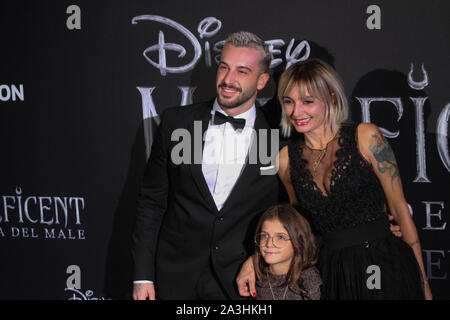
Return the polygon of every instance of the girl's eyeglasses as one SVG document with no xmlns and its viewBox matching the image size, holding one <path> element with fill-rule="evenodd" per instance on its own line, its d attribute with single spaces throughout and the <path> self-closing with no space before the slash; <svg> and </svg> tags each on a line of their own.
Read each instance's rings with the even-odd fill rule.
<svg viewBox="0 0 450 320">
<path fill-rule="evenodd" d="M 291 240 L 288 235 L 284 234 L 276 234 L 272 236 L 266 233 L 260 233 L 255 236 L 255 242 L 257 246 L 261 247 L 265 246 L 267 247 L 268 246 L 268 242 L 271 238 L 272 239 L 272 243 L 274 247 L 281 249 L 286 246 L 287 242 Z"/>
</svg>

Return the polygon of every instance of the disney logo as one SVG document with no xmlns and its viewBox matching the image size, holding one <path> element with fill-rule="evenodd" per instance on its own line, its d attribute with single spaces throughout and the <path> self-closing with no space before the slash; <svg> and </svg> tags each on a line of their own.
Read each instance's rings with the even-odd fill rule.
<svg viewBox="0 0 450 320">
<path fill-rule="evenodd" d="M 195 54 L 190 62 L 184 65 L 175 67 L 168 66 L 166 52 L 171 51 L 177 53 L 179 59 L 184 58 L 187 52 L 186 48 L 179 44 L 175 43 L 167 42 L 164 32 L 160 30 L 158 36 L 158 43 L 147 47 L 143 52 L 143 56 L 151 65 L 160 70 L 160 75 L 165 76 L 169 73 L 184 73 L 192 70 L 196 66 L 202 55 L 202 47 L 199 41 L 194 34 L 182 25 L 175 21 L 165 17 L 154 15 L 142 15 L 132 18 L 132 24 L 137 24 L 143 21 L 150 21 L 157 22 L 175 29 L 188 39 Z M 308 42 L 304 40 L 299 43 L 294 47 L 296 40 L 292 38 L 287 47 L 285 52 L 286 68 L 295 63 L 301 61 L 308 59 L 310 52 L 310 47 Z M 222 22 L 218 19 L 214 17 L 206 17 L 198 24 L 197 31 L 200 39 L 206 39 L 211 38 L 217 34 L 222 26 Z M 283 59 L 275 56 L 282 54 L 280 49 L 285 45 L 285 41 L 281 39 L 274 39 L 265 41 L 274 57 L 269 68 L 274 68 L 283 63 Z M 205 63 L 207 67 L 212 67 L 211 58 L 211 46 L 208 40 L 205 40 L 204 47 Z M 226 40 L 222 40 L 215 43 L 212 48 L 214 52 L 219 53 L 215 57 L 216 64 L 220 58 L 220 53 Z M 153 52 L 158 52 L 158 61 L 151 60 L 149 54 Z"/>
<path fill-rule="evenodd" d="M 93 297 L 94 294 L 92 290 L 87 290 L 84 294 L 80 291 L 74 288 L 66 288 L 63 290 L 67 292 L 71 292 L 74 294 L 67 300 L 105 300 L 105 298 L 101 297 L 102 298 Z"/>
</svg>

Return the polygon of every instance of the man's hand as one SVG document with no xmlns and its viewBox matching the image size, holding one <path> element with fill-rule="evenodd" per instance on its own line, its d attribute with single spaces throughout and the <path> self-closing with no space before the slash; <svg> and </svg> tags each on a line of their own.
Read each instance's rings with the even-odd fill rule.
<svg viewBox="0 0 450 320">
<path fill-rule="evenodd" d="M 138 283 L 133 285 L 133 299 L 136 300 L 146 300 L 147 298 L 150 300 L 155 300 L 155 291 L 154 284 L 152 283 Z"/>
<path fill-rule="evenodd" d="M 251 295 L 256 298 L 256 290 L 255 285 L 256 281 L 255 277 L 255 273 L 253 265 L 252 256 L 246 260 L 242 266 L 240 271 L 236 279 L 238 290 L 240 295 L 247 297 Z"/>
<path fill-rule="evenodd" d="M 396 236 L 401 238 L 402 237 L 402 233 L 399 225 L 395 225 L 391 223 L 390 226 L 390 231 Z M 389 215 L 388 216 L 389 221 L 393 221 L 395 216 Z"/>
</svg>

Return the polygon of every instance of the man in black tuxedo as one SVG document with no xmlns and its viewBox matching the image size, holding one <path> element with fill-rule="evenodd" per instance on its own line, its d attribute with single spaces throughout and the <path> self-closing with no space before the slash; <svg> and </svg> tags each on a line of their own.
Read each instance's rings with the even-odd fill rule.
<svg viewBox="0 0 450 320">
<path fill-rule="evenodd" d="M 278 135 L 275 143 L 268 124 L 261 110 L 255 107 L 256 94 L 264 88 L 269 79 L 268 71 L 272 56 L 264 42 L 256 36 L 247 32 L 239 32 L 228 37 L 223 48 L 216 78 L 217 97 L 214 101 L 169 109 L 164 112 L 154 140 L 150 157 L 141 188 L 133 240 L 133 255 L 135 267 L 133 298 L 138 299 L 235 299 L 239 298 L 235 279 L 241 264 L 252 252 L 252 240 L 257 220 L 262 212 L 278 201 L 278 178 L 275 170 L 268 174 L 269 165 L 263 161 L 256 150 L 263 144 L 271 151 L 276 143 L 275 156 L 278 151 Z M 265 131 L 267 135 L 258 134 Z"/>
</svg>

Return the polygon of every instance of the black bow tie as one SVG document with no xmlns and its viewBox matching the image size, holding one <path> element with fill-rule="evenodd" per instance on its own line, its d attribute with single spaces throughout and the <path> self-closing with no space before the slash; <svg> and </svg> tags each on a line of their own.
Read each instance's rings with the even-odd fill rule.
<svg viewBox="0 0 450 320">
<path fill-rule="evenodd" d="M 242 130 L 245 126 L 246 119 L 234 118 L 230 116 L 227 116 L 219 112 L 215 112 L 214 117 L 214 125 L 219 125 L 228 122 L 233 126 L 234 130 L 238 129 Z"/>
</svg>

